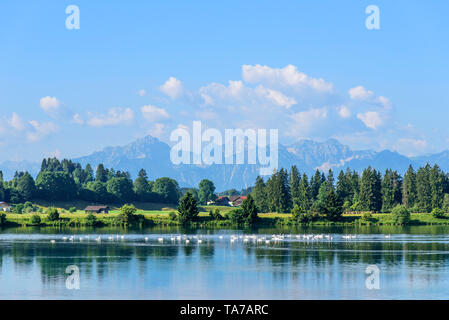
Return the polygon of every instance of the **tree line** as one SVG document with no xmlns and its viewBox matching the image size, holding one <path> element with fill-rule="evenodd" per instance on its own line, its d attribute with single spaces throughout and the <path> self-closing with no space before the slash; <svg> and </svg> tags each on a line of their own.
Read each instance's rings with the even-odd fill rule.
<svg viewBox="0 0 449 320">
<path fill-rule="evenodd" d="M 368 167 L 360 174 L 349 169 L 341 170 L 336 179 L 332 170 L 325 173 L 318 170 L 309 178 L 304 172 L 301 176 L 296 166 L 292 167 L 289 173 L 286 169 L 277 170 L 266 182 L 259 176 L 252 191 L 259 212 L 293 212 L 298 214 L 310 212 L 324 213 L 332 219 L 344 212 L 359 211 L 368 211 L 390 213 L 397 205 L 403 205 L 412 212 L 428 213 L 435 209 L 440 209 L 449 212 L 449 175 L 441 170 L 438 165 L 431 166 L 427 164 L 416 171 L 410 165 L 403 177 L 396 171 L 387 169 L 383 174 L 374 168 Z"/>
<path fill-rule="evenodd" d="M 78 163 L 74 163 L 70 160 L 65 159 L 61 161 L 55 158 L 43 159 L 40 171 L 35 180 L 29 172 L 16 172 L 12 180 L 4 181 L 2 172 L 0 170 L 0 200 L 12 203 L 21 203 L 37 199 L 51 201 L 62 201 L 81 200 L 99 203 L 129 203 L 133 201 L 170 203 L 177 204 L 182 192 L 176 180 L 165 177 L 150 181 L 145 170 L 140 170 L 137 178 L 133 181 L 129 172 L 117 171 L 105 168 L 103 164 L 98 165 L 95 172 L 88 163 L 84 168 Z"/>
<path fill-rule="evenodd" d="M 360 211 L 389 212 L 398 205 L 403 205 L 412 212 L 431 212 L 434 208 L 449 212 L 449 175 L 441 170 L 438 165 L 431 166 L 428 164 L 415 170 L 411 165 L 403 176 L 396 171 L 387 169 L 383 174 L 370 166 L 361 173 L 348 169 L 341 170 L 335 179 L 332 169 L 325 173 L 318 170 L 309 178 L 306 173 L 300 173 L 295 165 L 289 172 L 285 169 L 276 170 L 266 181 L 261 177 L 257 178 L 254 187 L 247 189 L 252 196 L 259 212 L 276 212 L 285 213 L 292 212 L 297 215 L 313 212 L 324 214 L 331 218 L 338 217 L 343 212 Z M 145 170 L 141 169 L 136 179 L 132 180 L 129 172 L 105 168 L 103 164 L 99 164 L 95 170 L 88 164 L 84 167 L 79 164 L 66 159 L 60 161 L 55 158 L 43 159 L 40 171 L 35 180 L 29 172 L 16 172 L 12 180 L 4 182 L 3 175 L 0 170 L 0 200 L 12 203 L 22 203 L 36 199 L 51 201 L 61 201 L 82 200 L 99 203 L 130 203 L 134 201 L 178 204 L 180 197 L 188 191 L 198 203 L 203 204 L 216 199 L 214 182 L 206 179 L 202 180 L 197 188 L 180 188 L 176 180 L 166 177 L 150 180 Z"/>
</svg>

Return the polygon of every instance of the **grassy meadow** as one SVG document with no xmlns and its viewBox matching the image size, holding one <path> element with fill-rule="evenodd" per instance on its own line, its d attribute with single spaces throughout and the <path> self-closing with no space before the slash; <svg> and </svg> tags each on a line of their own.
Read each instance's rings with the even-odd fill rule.
<svg viewBox="0 0 449 320">
<path fill-rule="evenodd" d="M 26 226 L 36 225 L 31 222 L 32 216 L 38 214 L 41 218 L 40 226 L 65 226 L 74 227 L 86 225 L 88 214 L 84 213 L 84 208 L 90 204 L 83 201 L 61 202 L 52 202 L 38 201 L 34 203 L 44 213 L 6 213 L 7 225 Z M 170 218 L 170 213 L 177 212 L 177 208 L 173 205 L 169 205 L 161 203 L 133 203 L 137 209 L 136 214 L 144 217 L 146 225 L 176 225 L 179 223 Z M 335 222 L 324 219 L 319 219 L 307 224 L 318 225 L 393 225 L 391 214 L 384 213 L 374 214 L 368 219 L 364 219 L 362 213 L 345 213 L 340 221 Z M 214 221 L 209 217 L 209 210 L 219 209 L 222 216 L 235 208 L 223 206 L 199 206 L 200 212 L 196 226 L 229 226 L 229 220 Z M 291 213 L 260 213 L 258 224 L 274 226 L 277 225 L 293 225 L 298 223 L 293 221 Z M 449 217 L 437 218 L 428 213 L 412 213 L 411 218 L 410 225 L 449 225 Z M 108 214 L 95 214 L 96 220 L 102 225 L 109 226 L 116 225 L 116 218 L 120 213 L 120 209 L 121 205 L 110 205 L 110 210 Z M 59 212 L 59 221 L 49 221 L 45 212 L 50 207 L 56 207 Z M 69 212 L 69 208 L 76 208 L 76 212 Z"/>
</svg>

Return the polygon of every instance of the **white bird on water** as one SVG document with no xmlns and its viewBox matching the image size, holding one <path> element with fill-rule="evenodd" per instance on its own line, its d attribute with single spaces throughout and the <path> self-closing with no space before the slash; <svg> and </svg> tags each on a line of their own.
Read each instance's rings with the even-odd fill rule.
<svg viewBox="0 0 449 320">
<path fill-rule="evenodd" d="M 162 243 L 164 240 L 163 238 L 158 238 L 158 242 Z"/>
<path fill-rule="evenodd" d="M 97 242 L 101 242 L 101 236 L 97 236 L 99 237 L 97 238 L 96 239 Z"/>
<path fill-rule="evenodd" d="M 147 241 L 150 239 L 147 237 L 144 238 L 146 242 Z"/>
<path fill-rule="evenodd" d="M 53 244 L 57 241 L 54 240 L 49 241 Z"/>
</svg>

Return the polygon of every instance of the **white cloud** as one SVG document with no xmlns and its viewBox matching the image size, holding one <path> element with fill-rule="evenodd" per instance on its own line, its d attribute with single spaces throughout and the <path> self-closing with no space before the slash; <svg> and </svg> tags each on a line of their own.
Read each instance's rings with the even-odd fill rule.
<svg viewBox="0 0 449 320">
<path fill-rule="evenodd" d="M 342 105 L 339 109 L 338 113 L 340 117 L 345 118 L 345 119 L 350 117 L 351 116 L 351 112 L 349 108 L 346 106 Z"/>
<path fill-rule="evenodd" d="M 198 91 L 203 100 L 205 105 L 212 105 L 217 101 L 230 99 L 235 100 L 241 100 L 249 95 L 250 88 L 245 87 L 242 81 L 235 81 L 229 80 L 227 86 L 217 83 L 211 83 L 206 86 L 200 87 Z"/>
<path fill-rule="evenodd" d="M 204 105 L 212 105 L 214 104 L 214 100 L 208 95 L 203 93 L 200 94 L 201 97 L 204 101 Z"/>
<path fill-rule="evenodd" d="M 138 95 L 142 97 L 146 95 L 147 94 L 146 90 L 142 89 L 138 91 Z"/>
<path fill-rule="evenodd" d="M 182 96 L 183 94 L 184 89 L 181 81 L 173 77 L 170 77 L 159 89 L 161 91 L 172 99 L 176 99 Z"/>
<path fill-rule="evenodd" d="M 408 156 L 416 156 L 417 154 L 421 154 L 426 151 L 428 145 L 427 141 L 423 139 L 405 138 L 400 138 L 393 147 L 394 150 L 402 154 L 406 154 Z"/>
<path fill-rule="evenodd" d="M 244 80 L 249 83 L 260 83 L 271 84 L 301 88 L 302 87 L 308 87 L 318 91 L 329 92 L 333 92 L 333 85 L 324 81 L 322 78 L 318 79 L 307 76 L 306 74 L 301 72 L 293 65 L 288 65 L 283 68 L 272 68 L 267 66 L 263 66 L 256 64 L 258 65 L 242 65 L 242 76 Z"/>
<path fill-rule="evenodd" d="M 375 130 L 376 129 L 383 124 L 383 120 L 379 113 L 374 111 L 369 111 L 369 112 L 357 114 L 357 118 L 361 120 L 365 125 L 367 127 Z"/>
<path fill-rule="evenodd" d="M 72 120 L 72 122 L 80 125 L 84 124 L 84 121 L 79 114 L 74 114 Z"/>
<path fill-rule="evenodd" d="M 11 117 L 8 121 L 9 125 L 13 128 L 19 131 L 22 131 L 25 127 L 25 125 L 23 121 L 20 117 L 16 112 L 13 112 L 12 116 Z"/>
<path fill-rule="evenodd" d="M 297 101 L 293 98 L 289 97 L 278 91 L 270 89 L 267 89 L 261 86 L 259 86 L 256 90 L 256 92 L 270 100 L 279 106 L 285 107 L 288 109 L 293 105 L 297 104 Z"/>
<path fill-rule="evenodd" d="M 143 116 L 147 121 L 151 122 L 155 122 L 163 119 L 167 119 L 170 117 L 166 110 L 162 108 L 158 108 L 154 106 L 150 105 L 147 105 L 140 108 Z"/>
<path fill-rule="evenodd" d="M 40 99 L 40 107 L 47 113 L 52 113 L 56 111 L 60 108 L 61 104 L 59 100 L 55 97 L 54 97 L 47 96 Z"/>
<path fill-rule="evenodd" d="M 389 99 L 383 96 L 379 96 L 377 99 L 378 102 L 381 103 L 386 110 L 390 110 L 392 107 L 392 105 Z"/>
<path fill-rule="evenodd" d="M 87 123 L 91 126 L 97 127 L 110 126 L 131 122 L 134 118 L 134 112 L 129 108 L 123 109 L 119 107 L 115 108 L 110 108 L 107 114 L 95 114 L 90 113 L 89 115 L 90 117 Z"/>
<path fill-rule="evenodd" d="M 371 91 L 366 89 L 362 86 L 359 86 L 349 89 L 349 95 L 351 99 L 355 100 L 359 100 L 364 101 L 369 99 L 373 97 L 374 95 L 375 94 Z"/>
<path fill-rule="evenodd" d="M 156 123 L 153 128 L 151 128 L 148 132 L 151 136 L 159 138 L 163 133 L 165 126 L 164 124 L 160 123 Z"/>
<path fill-rule="evenodd" d="M 41 140 L 44 137 L 48 135 L 57 131 L 59 129 L 56 125 L 51 122 L 39 123 L 39 122 L 35 120 L 32 120 L 28 122 L 33 128 L 35 130 L 27 133 L 27 137 L 29 141 L 34 142 Z"/>
<path fill-rule="evenodd" d="M 310 133 L 312 129 L 316 128 L 317 124 L 321 122 L 327 118 L 328 114 L 327 110 L 324 108 L 319 108 L 315 109 L 311 109 L 306 111 L 299 112 L 292 115 L 290 117 L 294 122 L 292 129 L 291 135 L 295 135 L 299 134 L 302 135 L 306 135 Z"/>
</svg>

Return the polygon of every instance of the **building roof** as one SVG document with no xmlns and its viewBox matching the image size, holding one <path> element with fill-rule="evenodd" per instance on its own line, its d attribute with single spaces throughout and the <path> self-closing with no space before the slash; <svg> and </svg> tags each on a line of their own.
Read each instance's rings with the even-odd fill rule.
<svg viewBox="0 0 449 320">
<path fill-rule="evenodd" d="M 2 201 L 1 203 L 0 201 L 0 206 L 3 207 L 9 207 L 9 204 L 5 203 L 7 202 Z"/>
<path fill-rule="evenodd" d="M 238 195 L 239 196 L 233 196 L 229 197 L 230 201 L 233 202 L 241 199 L 242 200 L 246 200 L 247 198 L 246 196 L 242 196 Z"/>
<path fill-rule="evenodd" d="M 83 210 L 88 211 L 95 211 L 109 209 L 109 207 L 107 206 L 88 206 Z"/>
</svg>

